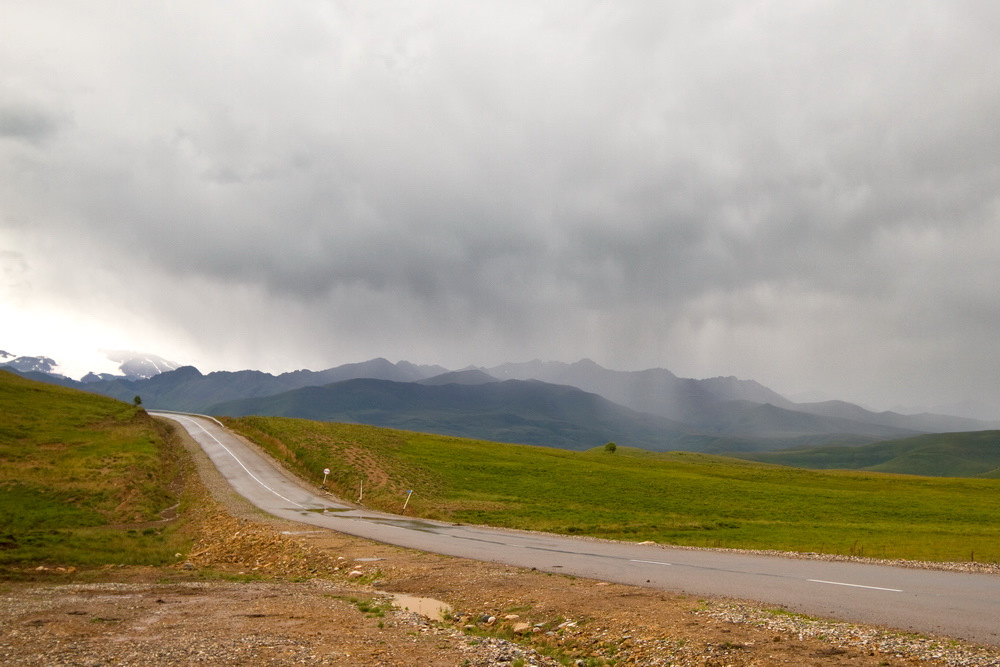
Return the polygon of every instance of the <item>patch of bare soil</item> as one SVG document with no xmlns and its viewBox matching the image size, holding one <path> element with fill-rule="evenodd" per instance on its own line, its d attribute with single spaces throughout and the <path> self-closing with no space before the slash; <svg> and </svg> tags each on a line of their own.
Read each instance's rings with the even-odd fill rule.
<svg viewBox="0 0 1000 667">
<path fill-rule="evenodd" d="M 685 596 L 413 551 L 274 519 L 259 514 L 226 489 L 192 450 L 215 500 L 206 495 L 194 548 L 168 568 L 115 568 L 72 574 L 30 570 L 39 580 L 0 584 L 0 665 L 144 665 L 233 664 L 288 665 L 608 665 L 795 666 L 999 665 L 1000 651 L 779 614 L 734 601 L 692 599 Z M 451 607 L 444 621 L 393 608 L 393 593 L 437 599 Z"/>
</svg>

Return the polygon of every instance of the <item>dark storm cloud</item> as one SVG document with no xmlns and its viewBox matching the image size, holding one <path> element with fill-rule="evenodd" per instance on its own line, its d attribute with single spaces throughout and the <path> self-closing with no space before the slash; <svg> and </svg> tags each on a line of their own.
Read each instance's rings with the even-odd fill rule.
<svg viewBox="0 0 1000 667">
<path fill-rule="evenodd" d="M 56 119 L 44 112 L 26 107 L 12 106 L 0 107 L 0 137 L 7 139 L 22 140 L 34 144 L 40 143 L 55 131 L 58 124 Z"/>
<path fill-rule="evenodd" d="M 972 388 L 991 392 L 993 317 L 1000 303 L 990 288 L 997 280 L 1000 128 L 1000 12 L 993 3 L 547 3 L 302 3 L 134 6 L 99 3 L 88 13 L 63 2 L 13 6 L 0 51 L 6 72 L 0 130 L 4 175 L 1 240 L 30 259 L 34 288 L 67 308 L 104 299 L 129 303 L 136 317 L 185 334 L 184 346 L 210 358 L 225 347 L 227 363 L 253 366 L 265 348 L 278 365 L 323 365 L 383 355 L 456 366 L 539 356 L 569 360 L 584 356 L 624 368 L 662 365 L 692 375 L 736 373 L 794 389 L 817 385 L 877 400 L 905 391 L 913 401 Z M 198 290 L 200 305 L 185 305 L 172 293 L 180 286 Z M 172 316 L 179 309 L 200 323 L 196 326 Z"/>
</svg>

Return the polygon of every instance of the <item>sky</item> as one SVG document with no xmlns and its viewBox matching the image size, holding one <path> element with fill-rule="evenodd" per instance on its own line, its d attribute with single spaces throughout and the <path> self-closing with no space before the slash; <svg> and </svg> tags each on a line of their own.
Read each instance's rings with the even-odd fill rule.
<svg viewBox="0 0 1000 667">
<path fill-rule="evenodd" d="M 317 370 L 378 357 L 459 368 L 535 359 L 572 362 L 584 357 L 618 370 L 664 367 L 683 377 L 738 376 L 793 396 L 807 391 L 877 407 L 941 405 L 973 400 L 1000 406 L 1000 4 L 991 0 L 602 2 L 284 1 L 157 2 L 0 0 L 0 348 L 14 354 L 53 356 L 71 376 L 98 369 L 101 348 L 148 351 L 204 370 Z"/>
</svg>

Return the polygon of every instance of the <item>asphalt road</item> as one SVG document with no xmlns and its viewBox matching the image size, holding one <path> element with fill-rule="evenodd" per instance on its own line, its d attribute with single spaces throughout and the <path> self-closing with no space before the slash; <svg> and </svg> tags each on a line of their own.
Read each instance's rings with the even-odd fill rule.
<svg viewBox="0 0 1000 667">
<path fill-rule="evenodd" d="M 844 562 L 784 558 L 719 551 L 621 543 L 437 522 L 376 512 L 338 500 L 285 473 L 214 420 L 177 414 L 153 413 L 179 422 L 198 442 L 234 489 L 257 507 L 276 516 L 353 535 L 420 550 L 608 581 L 704 596 L 717 596 L 750 599 L 801 613 L 922 633 L 935 633 L 1000 647 L 1000 576 L 893 567 Z"/>
</svg>

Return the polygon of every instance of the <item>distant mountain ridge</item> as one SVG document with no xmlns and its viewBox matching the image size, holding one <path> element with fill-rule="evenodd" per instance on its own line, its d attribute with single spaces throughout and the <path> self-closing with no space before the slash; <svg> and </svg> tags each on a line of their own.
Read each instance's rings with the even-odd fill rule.
<svg viewBox="0 0 1000 667">
<path fill-rule="evenodd" d="M 535 379 L 558 384 L 567 384 L 595 393 L 634 410 L 661 416 L 714 432 L 732 433 L 731 428 L 719 428 L 724 421 L 742 418 L 746 424 L 747 403 L 774 406 L 771 415 L 786 422 L 798 419 L 800 434 L 838 432 L 883 438 L 895 435 L 902 437 L 923 432 L 978 430 L 990 427 L 990 423 L 944 415 L 903 415 L 896 413 L 876 413 L 843 401 L 808 404 L 797 404 L 753 380 L 741 380 L 734 377 L 718 377 L 701 380 L 680 378 L 668 370 L 617 371 L 606 369 L 586 358 L 573 364 L 535 361 L 518 364 L 505 364 L 484 370 L 497 378 Z M 788 414 L 781 410 L 812 415 L 824 419 L 810 420 Z M 790 434 L 796 430 L 786 426 L 779 429 Z M 751 431 L 762 436 L 761 425 Z"/>
<path fill-rule="evenodd" d="M 405 383 L 374 379 L 354 379 L 321 386 L 311 386 L 276 395 L 217 404 L 210 409 L 211 413 L 238 416 L 258 414 L 300 417 L 315 420 L 365 424 L 471 438 L 581 450 L 601 445 L 617 438 L 641 448 L 664 451 L 691 433 L 687 426 L 659 417 L 635 412 L 597 395 L 569 386 L 519 380 L 481 382 L 474 384 L 441 383 Z"/>
<path fill-rule="evenodd" d="M 503 379 L 534 379 L 557 384 L 566 384 L 596 393 L 635 410 L 654 414 L 686 423 L 699 424 L 704 422 L 706 406 L 728 401 L 745 400 L 760 404 L 769 403 L 781 407 L 793 407 L 792 403 L 780 395 L 754 381 L 739 380 L 734 377 L 700 380 L 680 378 L 666 369 L 650 369 L 639 371 L 615 371 L 604 368 L 590 360 L 585 359 L 572 364 L 534 361 L 521 364 L 506 364 L 485 370 L 490 374 Z"/>
<path fill-rule="evenodd" d="M 655 450 L 671 449 L 713 452 L 751 452 L 825 445 L 857 445 L 936 432 L 985 430 L 999 425 L 949 415 L 878 413 L 841 401 L 798 404 L 754 381 L 725 376 L 700 380 L 679 377 L 668 370 L 614 371 L 586 359 L 573 363 L 533 361 L 451 371 L 440 366 L 418 365 L 379 358 L 320 371 L 301 370 L 275 375 L 253 370 L 204 373 L 189 365 L 169 369 L 170 362 L 145 354 L 132 376 L 92 376 L 86 384 L 36 370 L 47 366 L 31 366 L 20 374 L 130 401 L 139 395 L 147 408 L 235 415 L 255 413 L 347 421 L 504 441 L 575 448 L 596 446 L 602 438 Z M 592 395 L 607 403 L 593 404 L 594 415 L 577 408 L 587 402 L 580 394 Z"/>
<path fill-rule="evenodd" d="M 840 418 L 892 427 L 928 432 L 951 432 L 981 430 L 991 423 L 964 417 L 926 413 L 907 415 L 889 411 L 873 412 L 859 406 L 842 401 L 826 401 L 817 403 L 796 404 L 795 410 L 821 416 Z"/>
<path fill-rule="evenodd" d="M 351 379 L 368 378 L 407 382 L 412 382 L 448 372 L 439 366 L 419 366 L 406 362 L 393 363 L 381 358 L 364 362 L 345 365 L 323 371 L 300 370 L 274 375 L 254 370 L 213 372 L 205 375 L 193 366 L 183 366 L 173 371 L 162 373 L 145 380 L 117 379 L 87 383 L 84 389 L 129 401 L 136 395 L 140 395 L 147 407 L 183 411 L 206 411 L 215 404 L 222 402 L 273 395 L 305 387 L 320 386 Z"/>
</svg>

